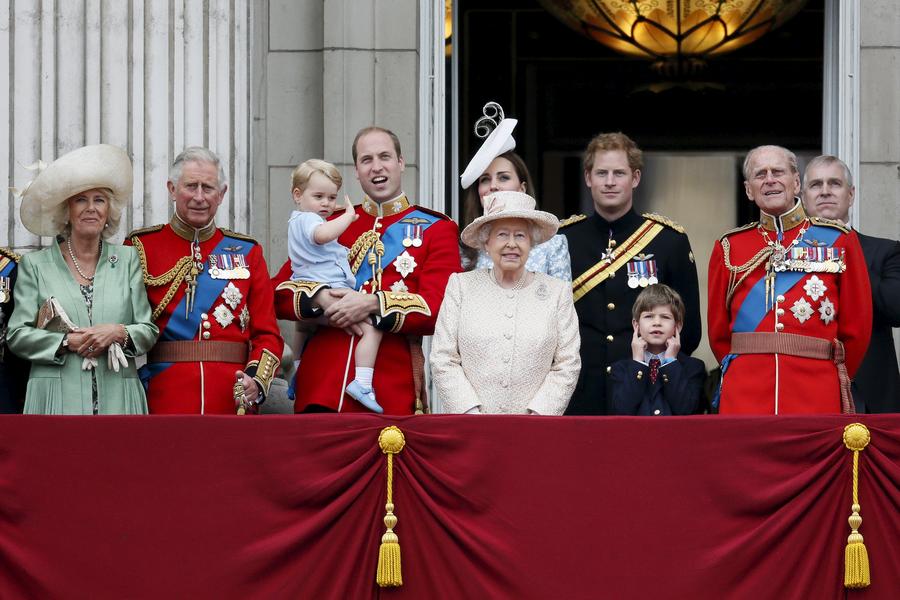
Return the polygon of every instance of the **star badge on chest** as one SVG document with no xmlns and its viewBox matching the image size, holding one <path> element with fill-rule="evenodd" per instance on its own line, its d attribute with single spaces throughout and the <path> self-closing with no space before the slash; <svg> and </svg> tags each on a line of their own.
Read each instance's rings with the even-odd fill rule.
<svg viewBox="0 0 900 600">
<path fill-rule="evenodd" d="M 815 275 L 812 275 L 806 282 L 804 285 L 804 289 L 809 296 L 814 302 L 824 295 L 828 288 L 822 280 Z"/>
<path fill-rule="evenodd" d="M 231 310 L 223 304 L 219 304 L 213 312 L 213 315 L 222 328 L 225 328 L 233 322 L 235 317 Z"/>
<path fill-rule="evenodd" d="M 405 251 L 397 257 L 393 264 L 398 273 L 404 278 L 413 272 L 418 265 L 417 264 L 413 256 L 408 253 L 408 251 Z"/>
<path fill-rule="evenodd" d="M 833 321 L 836 315 L 836 311 L 833 303 L 826 297 L 821 301 L 818 311 L 823 322 L 827 325 Z"/>
<path fill-rule="evenodd" d="M 229 282 L 221 295 L 225 302 L 232 310 L 236 309 L 243 297 L 240 289 L 231 282 Z"/>
<path fill-rule="evenodd" d="M 800 298 L 792 306 L 791 310 L 797 320 L 801 323 L 803 323 L 811 317 L 813 313 L 812 305 L 804 298 Z"/>
</svg>

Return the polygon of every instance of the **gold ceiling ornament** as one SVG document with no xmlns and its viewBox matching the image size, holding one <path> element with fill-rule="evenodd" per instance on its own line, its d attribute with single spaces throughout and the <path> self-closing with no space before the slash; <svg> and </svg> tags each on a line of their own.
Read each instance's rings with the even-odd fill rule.
<svg viewBox="0 0 900 600">
<path fill-rule="evenodd" d="M 540 4 L 569 27 L 623 54 L 653 60 L 658 68 L 669 70 L 672 65 L 689 65 L 703 62 L 706 58 L 729 52 L 751 43 L 795 16 L 808 0 L 539 0 Z"/>
</svg>

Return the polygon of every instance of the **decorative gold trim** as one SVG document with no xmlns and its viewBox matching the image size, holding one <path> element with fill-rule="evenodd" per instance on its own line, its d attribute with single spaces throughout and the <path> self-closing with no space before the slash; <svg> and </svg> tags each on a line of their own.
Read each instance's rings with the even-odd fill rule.
<svg viewBox="0 0 900 600">
<path fill-rule="evenodd" d="M 150 233 L 154 233 L 162 230 L 165 225 L 163 224 L 159 224 L 136 229 L 129 233 L 127 237 L 131 238 L 137 236 L 144 235 Z"/>
<path fill-rule="evenodd" d="M 787 231 L 792 229 L 803 223 L 808 218 L 801 202 L 797 199 L 794 207 L 785 213 L 777 217 L 766 213 L 760 210 L 760 218 L 759 223 L 765 230 L 772 231 L 777 231 L 777 221 L 781 221 L 781 231 Z"/>
<path fill-rule="evenodd" d="M 573 301 L 577 301 L 606 279 L 647 246 L 665 226 L 659 223 L 653 223 L 649 228 L 645 226 L 653 221 L 647 220 L 618 248 L 624 249 L 621 254 L 617 254 L 612 264 L 603 259 L 586 271 L 573 281 Z"/>
<path fill-rule="evenodd" d="M 290 290 L 293 295 L 293 304 L 295 316 L 302 320 L 300 300 L 302 296 L 312 299 L 318 291 L 328 287 L 327 284 L 320 282 L 300 280 L 289 280 L 281 283 L 276 286 L 276 291 L 283 290 Z"/>
<path fill-rule="evenodd" d="M 851 230 L 842 221 L 819 217 L 810 217 L 811 222 L 816 225 L 836 228 L 845 233 L 849 233 Z"/>
<path fill-rule="evenodd" d="M 363 210 L 368 214 L 374 217 L 389 217 L 400 213 L 408 209 L 411 205 L 407 197 L 403 194 L 397 197 L 379 204 L 366 196 L 362 203 Z"/>
<path fill-rule="evenodd" d="M 421 295 L 406 292 L 380 291 L 376 293 L 379 301 L 380 315 L 383 319 L 393 313 L 404 316 L 413 313 L 419 313 L 427 316 L 431 316 L 431 310 Z"/>
<path fill-rule="evenodd" d="M 559 225 L 559 229 L 563 228 L 581 221 L 587 219 L 587 216 L 583 214 L 576 214 L 568 217 L 568 218 L 561 220 Z"/>
<path fill-rule="evenodd" d="M 367 230 L 360 235 L 352 245 L 348 252 L 348 258 L 350 261 L 351 271 L 356 274 L 369 251 L 381 244 L 381 253 L 383 256 L 384 248 L 380 240 L 380 236 L 378 232 L 374 230 Z"/>
<path fill-rule="evenodd" d="M 254 362 L 257 364 L 257 371 L 253 378 L 261 384 L 264 394 L 268 395 L 271 383 L 275 376 L 280 365 L 280 360 L 271 352 L 267 349 L 263 349 L 262 354 L 259 361 L 252 361 L 248 365 L 248 367 L 252 366 Z"/>
<path fill-rule="evenodd" d="M 0 255 L 6 256 L 12 260 L 17 263 L 21 260 L 22 256 L 5 247 L 0 247 Z"/>
<path fill-rule="evenodd" d="M 181 257 L 172 268 L 161 275 L 155 277 L 149 273 L 146 252 L 142 242 L 138 236 L 132 236 L 131 241 L 138 254 L 146 287 L 158 287 L 163 285 L 170 284 L 169 288 L 161 301 L 154 309 L 152 315 L 152 320 L 156 321 L 171 301 L 191 267 L 191 257 Z"/>
<path fill-rule="evenodd" d="M 238 232 L 229 229 L 221 228 L 224 235 L 238 239 L 244 240 L 259 245 L 256 239 L 246 234 Z"/>
<path fill-rule="evenodd" d="M 665 216 L 655 213 L 643 213 L 642 216 L 647 219 L 660 223 L 669 227 L 675 230 L 680 233 L 685 233 L 685 229 L 681 225 L 677 223 Z"/>
<path fill-rule="evenodd" d="M 731 229 L 722 234 L 719 239 L 724 240 L 728 236 L 732 235 L 736 233 L 757 227 L 759 221 L 753 221 L 753 222 Z"/>
<path fill-rule="evenodd" d="M 214 220 L 201 228 L 196 228 L 186 223 L 174 212 L 169 224 L 174 232 L 180 237 L 188 241 L 193 241 L 196 234 L 200 242 L 204 242 L 210 239 L 214 234 L 217 228 Z"/>
</svg>

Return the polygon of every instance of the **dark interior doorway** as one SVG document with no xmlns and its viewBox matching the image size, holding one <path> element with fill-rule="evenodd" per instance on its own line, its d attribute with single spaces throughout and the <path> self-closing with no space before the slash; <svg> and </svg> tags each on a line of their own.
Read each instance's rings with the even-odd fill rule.
<svg viewBox="0 0 900 600">
<path fill-rule="evenodd" d="M 520 119 L 515 135 L 518 149 L 536 180 L 539 200 L 545 208 L 563 217 L 584 209 L 580 153 L 596 132 L 621 130 L 632 136 L 645 151 L 661 153 L 730 152 L 737 158 L 755 145 L 770 143 L 783 145 L 799 153 L 818 154 L 822 143 L 824 0 L 812 0 L 788 23 L 742 49 L 710 60 L 706 68 L 674 87 L 666 85 L 666 78 L 653 71 L 647 61 L 623 56 L 570 30 L 533 0 L 457 0 L 459 32 L 454 36 L 459 59 L 459 162 L 461 170 L 481 143 L 471 129 L 486 101 L 498 101 L 509 115 Z M 742 199 L 742 185 L 734 189 L 738 223 L 755 219 L 751 205 Z"/>
</svg>

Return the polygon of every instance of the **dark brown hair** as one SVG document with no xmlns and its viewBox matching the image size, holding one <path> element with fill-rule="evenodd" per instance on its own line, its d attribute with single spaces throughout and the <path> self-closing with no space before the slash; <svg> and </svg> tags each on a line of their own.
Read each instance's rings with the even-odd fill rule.
<svg viewBox="0 0 900 600">
<path fill-rule="evenodd" d="M 402 158 L 402 153 L 399 138 L 395 133 L 388 129 L 377 126 L 370 126 L 362 129 L 357 133 L 353 141 L 352 148 L 352 157 L 355 165 L 357 160 L 357 145 L 360 138 L 370 133 L 379 132 L 383 133 L 389 136 L 392 141 L 394 148 L 396 152 L 397 158 Z"/>
<path fill-rule="evenodd" d="M 637 297 L 632 309 L 632 316 L 635 321 L 639 321 L 640 317 L 643 312 L 649 311 L 658 306 L 667 306 L 671 309 L 676 324 L 683 325 L 684 321 L 685 307 L 682 299 L 678 293 L 670 287 L 664 284 L 653 284 L 644 289 Z"/>
</svg>

